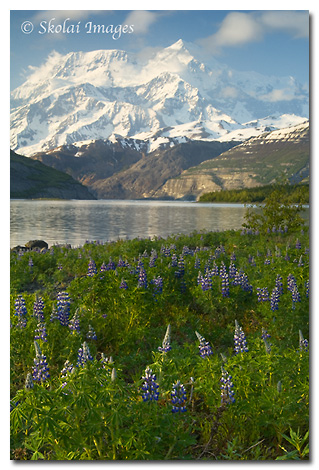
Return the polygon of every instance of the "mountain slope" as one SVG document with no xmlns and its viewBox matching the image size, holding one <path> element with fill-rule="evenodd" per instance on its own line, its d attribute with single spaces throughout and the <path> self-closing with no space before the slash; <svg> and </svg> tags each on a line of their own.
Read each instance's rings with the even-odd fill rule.
<svg viewBox="0 0 319 470">
<path fill-rule="evenodd" d="M 144 62 L 138 56 L 121 50 L 104 50 L 62 54 L 52 53 L 43 65 L 35 70 L 25 83 L 12 92 L 11 111 L 11 148 L 29 156 L 42 151 L 46 152 L 60 146 L 73 144 L 78 141 L 108 139 L 120 136 L 143 140 L 159 137 L 166 138 L 184 138 L 200 140 L 238 140 L 240 130 L 244 130 L 242 140 L 255 134 L 257 125 L 250 122 L 272 115 L 274 122 L 284 114 L 291 116 L 292 123 L 308 116 L 308 93 L 291 77 L 267 77 L 259 74 L 233 71 L 214 59 L 209 66 L 200 59 L 200 51 L 193 45 L 180 41 L 159 51 Z M 282 100 L 274 101 L 274 96 L 282 96 Z M 258 132 L 264 132 L 266 127 L 261 125 Z"/>
<path fill-rule="evenodd" d="M 194 198 L 198 199 L 202 194 L 223 189 L 238 189 L 264 185 L 274 182 L 278 178 L 288 178 L 291 183 L 296 183 L 309 180 L 310 143 L 309 136 L 309 121 L 303 124 L 285 129 L 269 132 L 257 137 L 252 138 L 245 142 L 221 154 L 212 160 L 205 161 L 198 165 L 183 171 L 179 177 L 170 179 L 155 193 L 154 197 Z"/>
<path fill-rule="evenodd" d="M 97 181 L 90 186 L 90 190 L 99 198 L 133 199 L 140 198 L 153 198 L 156 192 L 169 178 L 180 175 L 182 171 L 192 166 L 194 162 L 199 163 L 210 158 L 214 158 L 223 151 L 232 147 L 236 143 L 204 142 L 198 142 L 194 141 L 181 144 L 162 150 L 157 150 L 145 156 L 129 168 L 114 175 L 108 178 Z"/>
<path fill-rule="evenodd" d="M 40 162 L 28 158 L 11 151 L 10 154 L 10 198 L 48 198 L 71 199 L 96 199 L 87 189 L 68 175 L 44 165 Z"/>
</svg>

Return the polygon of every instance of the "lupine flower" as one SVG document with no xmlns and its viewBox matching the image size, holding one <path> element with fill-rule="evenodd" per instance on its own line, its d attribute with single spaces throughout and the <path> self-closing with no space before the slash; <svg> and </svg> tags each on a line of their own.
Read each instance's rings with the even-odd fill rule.
<svg viewBox="0 0 319 470">
<path fill-rule="evenodd" d="M 161 352 L 165 353 L 171 350 L 170 341 L 171 328 L 170 323 L 167 327 L 165 335 L 162 343 L 162 347 L 158 347 L 158 350 Z"/>
<path fill-rule="evenodd" d="M 32 270 L 33 265 L 33 261 L 31 257 L 29 259 L 28 265 Z"/>
<path fill-rule="evenodd" d="M 269 301 L 269 295 L 268 288 L 266 287 L 264 288 L 257 288 L 256 290 L 258 298 L 258 302 L 264 301 L 262 302 Z"/>
<path fill-rule="evenodd" d="M 69 360 L 66 360 L 63 368 L 61 371 L 61 379 L 65 381 L 62 383 L 62 387 L 64 390 L 67 384 L 66 378 L 67 379 L 69 375 L 73 373 L 75 369 L 74 370 L 73 364 L 71 364 Z M 69 389 L 67 393 L 65 390 L 63 393 L 64 395 L 68 395 L 68 392 L 69 392 L 73 393 Z"/>
<path fill-rule="evenodd" d="M 265 344 L 266 352 L 267 354 L 270 353 L 271 349 L 271 347 L 267 340 L 267 338 L 270 338 L 270 334 L 268 334 L 266 330 L 263 327 L 262 329 L 262 334 L 261 336 Z"/>
<path fill-rule="evenodd" d="M 119 288 L 122 289 L 127 290 L 128 288 L 128 286 L 125 280 L 122 278 Z"/>
<path fill-rule="evenodd" d="M 306 282 L 305 280 L 306 295 L 307 299 L 309 296 L 309 278 Z"/>
<path fill-rule="evenodd" d="M 194 264 L 194 268 L 196 269 L 200 269 L 200 263 L 201 265 L 200 260 L 198 257 L 198 256 L 196 256 Z"/>
<path fill-rule="evenodd" d="M 88 361 L 92 361 L 93 359 L 93 357 L 91 356 L 89 348 L 86 342 L 85 341 L 82 345 L 82 348 L 79 348 L 78 353 L 77 366 L 82 367 L 84 367 Z"/>
<path fill-rule="evenodd" d="M 296 244 L 295 245 L 296 249 L 301 249 L 301 243 L 297 237 Z"/>
<path fill-rule="evenodd" d="M 272 311 L 278 310 L 278 306 L 280 298 L 279 290 L 276 286 L 272 291 L 271 297 L 270 300 L 270 307 Z"/>
<path fill-rule="evenodd" d="M 67 326 L 69 321 L 70 307 L 70 301 L 69 294 L 66 292 L 59 292 L 57 298 L 57 313 L 59 321 L 62 326 Z"/>
<path fill-rule="evenodd" d="M 149 267 L 155 267 L 156 263 L 157 256 L 158 255 L 154 256 L 151 254 L 150 260 L 149 263 Z"/>
<path fill-rule="evenodd" d="M 197 279 L 198 284 L 201 285 L 201 289 L 204 291 L 210 290 L 212 287 L 212 282 L 209 271 L 205 276 L 202 276 L 201 272 L 199 271 Z"/>
<path fill-rule="evenodd" d="M 20 293 L 15 301 L 15 314 L 18 318 L 18 320 L 17 327 L 21 328 L 25 328 L 27 323 L 26 314 L 27 316 L 27 311 L 25 303 L 25 299 L 23 298 L 21 294 Z"/>
<path fill-rule="evenodd" d="M 101 357 L 100 361 L 102 365 L 103 369 L 107 369 L 108 373 L 109 372 L 112 370 L 108 367 L 114 363 L 111 355 L 109 358 L 104 355 L 104 353 L 101 353 Z"/>
<path fill-rule="evenodd" d="M 148 366 L 145 371 L 145 375 L 141 378 L 145 381 L 144 382 L 141 388 L 142 392 L 142 397 L 144 402 L 149 401 L 157 401 L 159 397 L 159 393 L 158 390 L 159 386 L 156 382 L 156 375 L 152 373 L 152 371 Z"/>
<path fill-rule="evenodd" d="M 275 285 L 275 286 L 277 289 L 280 295 L 283 294 L 283 287 L 282 278 L 278 273 L 277 275 Z"/>
<path fill-rule="evenodd" d="M 236 274 L 237 271 L 236 268 L 235 264 L 232 262 L 231 261 L 229 268 L 228 275 L 229 273 L 229 278 L 234 278 Z"/>
<path fill-rule="evenodd" d="M 218 276 L 219 274 L 219 269 L 214 260 L 213 265 L 213 267 L 211 271 L 211 275 L 214 276 Z"/>
<path fill-rule="evenodd" d="M 232 377 L 223 367 L 221 368 L 222 372 L 222 376 L 220 380 L 221 384 L 221 404 L 223 405 L 227 405 L 235 402 L 233 387 Z"/>
<path fill-rule="evenodd" d="M 47 342 L 47 336 L 46 327 L 45 323 L 40 322 L 41 323 L 38 323 L 36 331 L 35 329 L 35 334 L 34 338 L 35 340 L 40 339 L 45 342 Z"/>
<path fill-rule="evenodd" d="M 222 275 L 220 275 L 222 279 L 222 296 L 224 297 L 228 297 L 229 295 L 229 283 L 228 274 L 226 273 Z"/>
<path fill-rule="evenodd" d="M 183 384 L 178 379 L 177 382 L 172 386 L 173 388 L 171 395 L 172 411 L 173 413 L 180 412 L 185 412 L 186 410 L 186 391 Z"/>
<path fill-rule="evenodd" d="M 304 265 L 302 258 L 302 254 L 299 259 L 298 266 L 299 267 L 305 266 Z"/>
<path fill-rule="evenodd" d="M 226 274 L 227 274 L 227 270 L 225 265 L 223 261 L 221 261 L 219 276 L 222 277 Z"/>
<path fill-rule="evenodd" d="M 262 329 L 262 333 L 261 335 L 262 339 L 266 339 L 272 336 L 269 334 L 268 334 L 267 329 L 266 331 L 263 327 Z"/>
<path fill-rule="evenodd" d="M 120 255 L 119 258 L 117 265 L 118 268 L 125 267 L 126 267 L 126 263 L 125 262 Z"/>
<path fill-rule="evenodd" d="M 174 252 L 171 258 L 171 267 L 177 267 L 178 263 L 178 261 L 177 257 L 175 253 Z"/>
<path fill-rule="evenodd" d="M 200 343 L 199 346 L 199 352 L 202 358 L 205 358 L 213 354 L 213 352 L 209 342 L 206 341 L 204 337 L 200 335 L 196 330 L 195 333 Z"/>
<path fill-rule="evenodd" d="M 36 356 L 34 359 L 34 364 L 32 368 L 32 374 L 33 380 L 42 383 L 46 381 L 50 378 L 49 370 L 46 358 L 46 356 L 42 354 L 42 352 L 36 340 L 34 343 L 36 352 Z"/>
<path fill-rule="evenodd" d="M 66 360 L 64 364 L 64 366 L 62 370 L 61 371 L 61 375 L 62 379 L 65 379 L 67 376 L 68 375 L 74 372 L 74 368 L 72 362 L 71 364 L 69 360 Z"/>
<path fill-rule="evenodd" d="M 297 302 L 301 302 L 301 299 L 300 294 L 298 290 L 297 285 L 294 285 L 291 292 L 292 296 L 292 308 L 295 309 L 295 305 Z"/>
<path fill-rule="evenodd" d="M 235 321 L 235 325 L 234 342 L 234 346 L 235 354 L 238 354 L 243 352 L 247 352 L 248 350 L 246 339 L 245 335 L 241 326 L 238 323 L 236 319 Z"/>
<path fill-rule="evenodd" d="M 156 295 L 158 295 L 162 293 L 163 289 L 163 280 L 159 275 L 158 277 L 153 279 L 151 282 L 154 286 L 153 296 L 156 297 Z"/>
<path fill-rule="evenodd" d="M 34 386 L 32 375 L 31 373 L 28 373 L 25 381 L 25 389 L 29 390 L 33 388 Z"/>
<path fill-rule="evenodd" d="M 110 256 L 109 261 L 106 267 L 107 270 L 115 270 L 116 266 L 111 257 Z"/>
<path fill-rule="evenodd" d="M 96 265 L 94 261 L 95 260 L 90 259 L 89 263 L 88 264 L 88 269 L 87 276 L 92 277 L 97 273 L 97 270 Z"/>
<path fill-rule="evenodd" d="M 193 250 L 192 250 L 187 246 L 183 246 L 182 255 L 184 256 L 189 255 L 193 255 Z"/>
<path fill-rule="evenodd" d="M 105 262 L 102 262 L 100 269 L 100 272 L 105 272 L 107 269 Z"/>
<path fill-rule="evenodd" d="M 97 337 L 95 332 L 92 326 L 90 324 L 89 326 L 89 330 L 86 336 L 87 339 L 96 340 L 97 340 Z"/>
<path fill-rule="evenodd" d="M 180 255 L 177 266 L 179 270 L 175 271 L 175 276 L 178 278 L 180 278 L 184 276 L 185 268 L 184 263 L 184 259 L 182 255 Z"/>
<path fill-rule="evenodd" d="M 138 283 L 138 287 L 141 288 L 147 289 L 147 275 L 145 269 L 142 267 L 141 266 L 139 273 Z"/>
<path fill-rule="evenodd" d="M 68 325 L 68 326 L 72 332 L 80 332 L 80 326 L 79 313 L 79 309 L 77 309 L 74 315 L 70 321 Z"/>
<path fill-rule="evenodd" d="M 243 291 L 252 293 L 253 289 L 252 285 L 249 282 L 248 276 L 244 272 L 240 271 L 239 282 L 241 287 Z"/>
<path fill-rule="evenodd" d="M 308 350 L 308 340 L 304 338 L 302 333 L 300 329 L 299 331 L 299 348 L 300 352 L 304 351 L 307 352 Z"/>
<path fill-rule="evenodd" d="M 44 313 L 43 315 L 44 303 L 42 297 L 38 297 L 36 294 L 36 299 L 34 303 L 33 310 L 33 315 L 39 322 L 43 322 L 44 320 Z"/>
</svg>

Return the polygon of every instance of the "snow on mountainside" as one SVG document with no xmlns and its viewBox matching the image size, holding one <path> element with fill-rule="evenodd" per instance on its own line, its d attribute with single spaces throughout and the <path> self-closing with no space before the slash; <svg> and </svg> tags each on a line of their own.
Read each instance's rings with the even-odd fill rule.
<svg viewBox="0 0 319 470">
<path fill-rule="evenodd" d="M 291 77 L 268 77 L 255 73 L 234 72 L 213 58 L 208 66 L 199 59 L 200 55 L 195 46 L 179 40 L 175 44 L 158 51 L 150 58 L 144 61 L 137 55 L 119 50 L 103 50 L 62 54 L 52 53 L 43 65 L 35 69 L 26 82 L 12 92 L 11 110 L 11 148 L 25 155 L 30 155 L 79 141 L 127 137 L 148 142 L 148 151 L 153 151 L 160 143 L 175 144 L 186 139 L 199 140 L 243 140 L 266 131 L 298 124 L 308 117 L 308 93 Z"/>
</svg>

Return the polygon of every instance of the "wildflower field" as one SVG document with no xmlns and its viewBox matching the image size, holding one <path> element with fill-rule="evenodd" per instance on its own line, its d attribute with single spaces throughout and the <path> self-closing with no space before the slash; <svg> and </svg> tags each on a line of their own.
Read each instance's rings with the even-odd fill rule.
<svg viewBox="0 0 319 470">
<path fill-rule="evenodd" d="M 87 242 L 82 247 L 56 246 L 41 251 L 11 252 L 11 459 L 24 460 L 247 460 L 308 459 L 309 391 L 309 240 L 307 228 L 287 231 L 275 228 L 263 234 L 252 230 L 195 233 L 162 239 L 138 239 L 105 243 Z"/>
</svg>

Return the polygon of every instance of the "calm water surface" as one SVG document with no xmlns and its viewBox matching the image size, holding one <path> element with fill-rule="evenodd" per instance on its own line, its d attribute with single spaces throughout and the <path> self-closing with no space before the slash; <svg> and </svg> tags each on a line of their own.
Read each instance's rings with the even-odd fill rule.
<svg viewBox="0 0 319 470">
<path fill-rule="evenodd" d="M 202 203 L 174 201 L 144 201 L 112 200 L 83 201 L 73 200 L 61 201 L 37 200 L 11 200 L 10 209 L 11 219 L 10 242 L 11 247 L 18 245 L 24 245 L 28 240 L 39 239 L 45 240 L 50 245 L 57 243 L 69 243 L 73 246 L 83 245 L 87 240 L 111 241 L 119 239 L 130 239 L 138 237 L 152 237 L 157 236 L 166 237 L 173 234 L 186 234 L 196 231 L 210 231 L 230 229 L 239 229 L 243 223 L 246 210 L 244 204 L 227 204 Z"/>
</svg>

